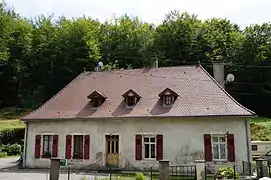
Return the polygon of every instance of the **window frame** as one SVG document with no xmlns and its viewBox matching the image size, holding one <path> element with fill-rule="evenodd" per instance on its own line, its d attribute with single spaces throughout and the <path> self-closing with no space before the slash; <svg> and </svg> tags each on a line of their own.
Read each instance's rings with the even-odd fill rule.
<svg viewBox="0 0 271 180">
<path fill-rule="evenodd" d="M 133 94 L 133 96 L 127 96 L 126 99 L 126 106 L 127 108 L 131 108 L 135 107 L 136 103 L 136 98 Z M 128 101 L 129 102 L 130 99 L 133 103 L 132 104 L 134 105 L 129 105 Z"/>
<path fill-rule="evenodd" d="M 258 145 L 252 144 L 251 146 L 251 150 L 254 151 L 258 151 Z M 255 147 L 257 148 L 252 148 Z"/>
<path fill-rule="evenodd" d="M 83 134 L 72 134 L 72 140 L 71 145 L 72 143 L 71 159 L 74 160 L 84 160 L 84 153 L 85 139 L 85 135 Z M 75 138 L 74 137 L 76 136 L 82 136 L 82 142 L 83 146 L 82 151 L 82 158 L 74 158 L 74 152 L 75 144 L 74 146 Z"/>
<path fill-rule="evenodd" d="M 212 157 L 213 161 L 227 161 L 228 157 L 227 141 L 227 136 L 224 134 L 212 134 L 211 137 L 212 153 Z M 225 146 L 225 159 L 224 157 L 222 160 L 220 151 L 220 146 L 221 144 Z M 217 144 L 219 148 L 218 149 L 218 153 L 219 159 L 216 159 L 214 156 L 215 153 L 213 152 L 215 152 L 214 145 Z M 219 139 L 218 140 L 218 142 L 214 142 L 213 139 L 214 138 L 224 138 L 226 140 L 223 142 L 219 142 Z"/>
<path fill-rule="evenodd" d="M 144 160 L 156 160 L 157 154 L 156 150 L 157 144 L 157 142 L 156 135 L 142 135 L 142 144 L 143 146 L 142 151 L 143 149 L 142 154 L 142 156 Z M 145 153 L 145 144 L 148 144 L 150 146 L 149 151 L 149 157 L 146 158 Z M 152 159 L 151 154 L 151 145 L 154 144 L 154 156 Z M 149 138 L 149 142 L 145 142 L 145 140 L 144 142 L 145 138 Z M 151 142 L 151 138 L 154 138 L 155 142 Z"/>
</svg>

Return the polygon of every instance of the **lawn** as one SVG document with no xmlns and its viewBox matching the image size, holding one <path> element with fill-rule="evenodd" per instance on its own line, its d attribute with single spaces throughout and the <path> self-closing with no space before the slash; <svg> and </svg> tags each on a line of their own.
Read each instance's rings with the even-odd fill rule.
<svg viewBox="0 0 271 180">
<path fill-rule="evenodd" d="M 16 128 L 20 128 L 24 127 L 24 122 L 23 122 L 18 119 L 23 116 L 32 111 L 31 110 L 31 109 L 14 108 L 10 107 L 12 108 L 4 108 L 0 109 L 0 131 L 4 129 Z"/>
</svg>

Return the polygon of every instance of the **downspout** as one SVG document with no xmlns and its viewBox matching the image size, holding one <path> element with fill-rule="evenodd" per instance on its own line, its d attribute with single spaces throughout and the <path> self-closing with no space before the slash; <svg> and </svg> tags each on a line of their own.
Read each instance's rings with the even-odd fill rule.
<svg viewBox="0 0 271 180">
<path fill-rule="evenodd" d="M 251 145 L 251 138 L 250 133 L 251 135 L 250 130 L 250 128 L 249 119 L 245 119 L 245 127 L 246 135 L 246 139 L 247 143 L 246 141 L 247 147 L 247 158 L 248 162 L 250 162 L 251 164 L 252 160 Z"/>
<path fill-rule="evenodd" d="M 28 131 L 29 121 L 25 121 L 25 130 L 24 141 L 24 145 L 23 160 L 23 168 L 26 168 L 26 164 L 27 154 L 27 146 L 28 142 L 27 144 L 28 138 Z"/>
</svg>

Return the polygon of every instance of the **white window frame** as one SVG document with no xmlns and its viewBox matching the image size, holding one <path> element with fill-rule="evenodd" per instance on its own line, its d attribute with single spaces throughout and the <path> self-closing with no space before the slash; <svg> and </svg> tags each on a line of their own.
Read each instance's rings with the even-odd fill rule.
<svg viewBox="0 0 271 180">
<path fill-rule="evenodd" d="M 40 159 L 49 159 L 51 158 L 47 158 L 43 157 L 43 153 L 44 143 L 44 136 L 48 135 L 51 136 L 52 141 L 51 146 L 51 155 L 52 157 L 53 145 L 53 135 L 58 135 L 54 133 L 38 133 L 36 134 L 41 136 L 40 151 Z"/>
<path fill-rule="evenodd" d="M 143 153 L 143 159 L 146 160 L 156 160 L 157 154 L 156 155 L 156 150 L 157 144 L 156 135 L 149 135 L 145 134 L 143 135 L 142 136 L 142 142 L 143 146 L 142 151 L 143 149 L 142 155 Z M 145 157 L 145 144 L 149 144 L 150 148 L 149 149 L 149 155 L 150 157 L 148 158 Z M 151 143 L 152 144 L 156 145 L 153 147 L 155 148 L 154 151 L 154 158 L 151 158 Z M 150 138 L 148 139 L 153 138 L 155 139 L 155 142 L 150 142 L 150 141 L 146 143 L 144 142 L 144 138 Z"/>
<path fill-rule="evenodd" d="M 213 134 L 211 135 L 212 147 L 212 159 L 215 161 L 227 161 L 228 150 L 227 149 L 227 138 L 225 134 Z M 220 145 L 223 144 L 225 145 L 225 159 L 221 159 L 220 156 L 221 156 L 220 153 Z M 218 153 L 219 159 L 215 159 L 214 156 L 214 144 L 217 144 L 219 148 L 218 149 Z M 213 138 L 215 137 L 220 138 L 224 137 L 222 138 L 225 138 L 225 142 L 219 142 L 219 139 L 218 142 L 213 142 Z"/>
</svg>

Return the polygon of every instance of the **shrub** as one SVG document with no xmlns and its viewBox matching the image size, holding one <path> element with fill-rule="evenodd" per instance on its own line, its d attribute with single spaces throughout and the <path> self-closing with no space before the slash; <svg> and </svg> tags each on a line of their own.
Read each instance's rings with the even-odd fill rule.
<svg viewBox="0 0 271 180">
<path fill-rule="evenodd" d="M 139 172 L 135 173 L 135 179 L 138 180 L 145 180 L 145 175 L 141 172 L 137 173 Z"/>
<path fill-rule="evenodd" d="M 21 153 L 21 145 L 17 144 L 11 144 L 13 145 L 8 144 L 6 145 L 2 145 L 1 151 L 7 153 L 8 156 L 16 155 L 20 155 Z"/>
<path fill-rule="evenodd" d="M 224 168 L 219 168 L 218 172 L 216 173 L 216 177 L 219 179 L 227 178 L 228 179 L 234 179 L 234 169 L 231 167 L 222 167 Z M 237 173 L 235 173 L 235 179 L 238 179 L 239 178 L 239 174 Z"/>
<path fill-rule="evenodd" d="M 270 140 L 269 136 L 270 132 L 267 127 L 264 126 L 259 124 L 253 123 L 250 124 L 251 137 L 252 141 L 255 140 L 269 141 Z"/>
<path fill-rule="evenodd" d="M 0 158 L 7 157 L 7 153 L 5 152 L 0 152 Z"/>
<path fill-rule="evenodd" d="M 0 143 L 3 144 L 21 144 L 24 142 L 22 141 L 24 138 L 24 134 L 25 128 L 13 128 L 11 129 L 4 129 L 0 131 Z"/>
</svg>

